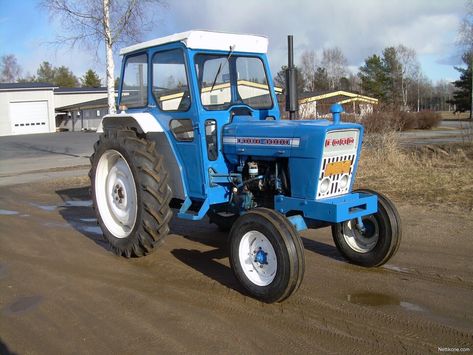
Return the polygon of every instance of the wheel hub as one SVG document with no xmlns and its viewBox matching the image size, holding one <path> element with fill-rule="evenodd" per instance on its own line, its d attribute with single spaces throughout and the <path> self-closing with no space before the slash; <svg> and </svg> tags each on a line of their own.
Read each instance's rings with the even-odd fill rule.
<svg viewBox="0 0 473 355">
<path fill-rule="evenodd" d="M 261 247 L 258 248 L 260 249 L 254 251 L 255 257 L 254 262 L 260 264 L 260 267 L 263 267 L 263 265 L 268 264 L 267 259 L 267 253 L 263 251 Z"/>
<path fill-rule="evenodd" d="M 273 281 L 276 275 L 278 264 L 275 251 L 269 240 L 265 235 L 258 231 L 252 230 L 244 234 L 240 242 L 239 251 L 240 264 L 246 276 L 250 281 L 259 286 L 267 286 Z"/>
<path fill-rule="evenodd" d="M 112 196 L 117 205 L 123 205 L 126 199 L 126 191 L 121 183 L 118 183 L 113 187 Z"/>
<path fill-rule="evenodd" d="M 348 245 L 355 251 L 361 253 L 365 253 L 369 252 L 374 249 L 377 244 L 379 237 L 379 227 L 377 222 L 373 215 L 363 217 L 363 228 L 360 228 L 358 223 L 356 219 L 344 222 L 342 228 L 343 236 Z"/>
</svg>

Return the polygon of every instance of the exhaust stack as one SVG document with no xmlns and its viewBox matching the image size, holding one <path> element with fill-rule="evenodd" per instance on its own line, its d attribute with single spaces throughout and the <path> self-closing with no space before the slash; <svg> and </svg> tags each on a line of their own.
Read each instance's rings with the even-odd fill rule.
<svg viewBox="0 0 473 355">
<path fill-rule="evenodd" d="M 291 120 L 296 118 L 296 114 L 298 110 L 297 89 L 297 75 L 296 70 L 294 64 L 293 41 L 293 35 L 288 35 L 288 66 L 286 72 L 286 109 L 289 113 L 289 116 Z"/>
</svg>

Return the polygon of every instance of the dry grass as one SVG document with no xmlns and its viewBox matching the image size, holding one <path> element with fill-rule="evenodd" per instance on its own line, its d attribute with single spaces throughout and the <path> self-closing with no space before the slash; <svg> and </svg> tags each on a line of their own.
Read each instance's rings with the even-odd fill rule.
<svg viewBox="0 0 473 355">
<path fill-rule="evenodd" d="M 454 119 L 452 120 L 465 119 L 469 119 L 469 111 L 454 114 L 454 112 L 452 111 L 439 111 L 439 115 L 440 114 L 442 119 L 445 120 Z"/>
<path fill-rule="evenodd" d="M 403 201 L 415 204 L 434 205 L 442 204 L 453 205 L 470 210 L 473 209 L 473 144 L 466 144 L 443 147 L 436 147 L 428 146 L 416 149 L 400 149 L 396 132 L 366 136 L 364 147 L 361 158 L 355 187 L 369 187 Z"/>
</svg>

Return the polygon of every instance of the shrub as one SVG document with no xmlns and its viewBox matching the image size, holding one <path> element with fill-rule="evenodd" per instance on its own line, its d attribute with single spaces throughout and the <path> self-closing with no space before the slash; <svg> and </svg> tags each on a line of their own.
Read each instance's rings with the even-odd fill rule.
<svg viewBox="0 0 473 355">
<path fill-rule="evenodd" d="M 441 120 L 441 116 L 439 113 L 435 112 L 424 111 L 416 114 L 417 116 L 417 128 L 420 129 L 430 129 L 437 126 L 440 122 Z"/>
<path fill-rule="evenodd" d="M 367 133 L 380 133 L 392 131 L 403 131 L 413 129 L 430 129 L 438 125 L 441 119 L 440 114 L 433 112 L 427 112 L 429 111 L 415 113 L 398 111 L 379 111 L 365 116 L 360 121 L 364 126 Z"/>
</svg>

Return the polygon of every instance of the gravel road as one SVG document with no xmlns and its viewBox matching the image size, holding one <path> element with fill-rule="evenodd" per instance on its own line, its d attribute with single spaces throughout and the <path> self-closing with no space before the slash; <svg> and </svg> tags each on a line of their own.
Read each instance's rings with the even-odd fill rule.
<svg viewBox="0 0 473 355">
<path fill-rule="evenodd" d="M 302 232 L 306 255 L 306 275 L 300 290 L 285 303 L 268 305 L 245 296 L 232 275 L 227 258 L 226 235 L 205 221 L 195 223 L 177 220 L 172 222 L 172 232 L 158 251 L 144 258 L 127 260 L 113 255 L 102 240 L 88 196 L 88 181 L 83 178 L 68 178 L 34 184 L 0 187 L 0 353 L 10 351 L 20 354 L 83 353 L 113 354 L 118 353 L 143 354 L 187 352 L 198 353 L 371 353 L 379 354 L 439 352 L 439 348 L 473 349 L 473 265 L 471 261 L 473 220 L 471 212 L 438 208 L 434 210 L 408 205 L 399 205 L 404 227 L 404 238 L 399 251 L 389 264 L 377 269 L 366 269 L 349 264 L 340 257 L 332 242 L 329 229 Z"/>
</svg>

